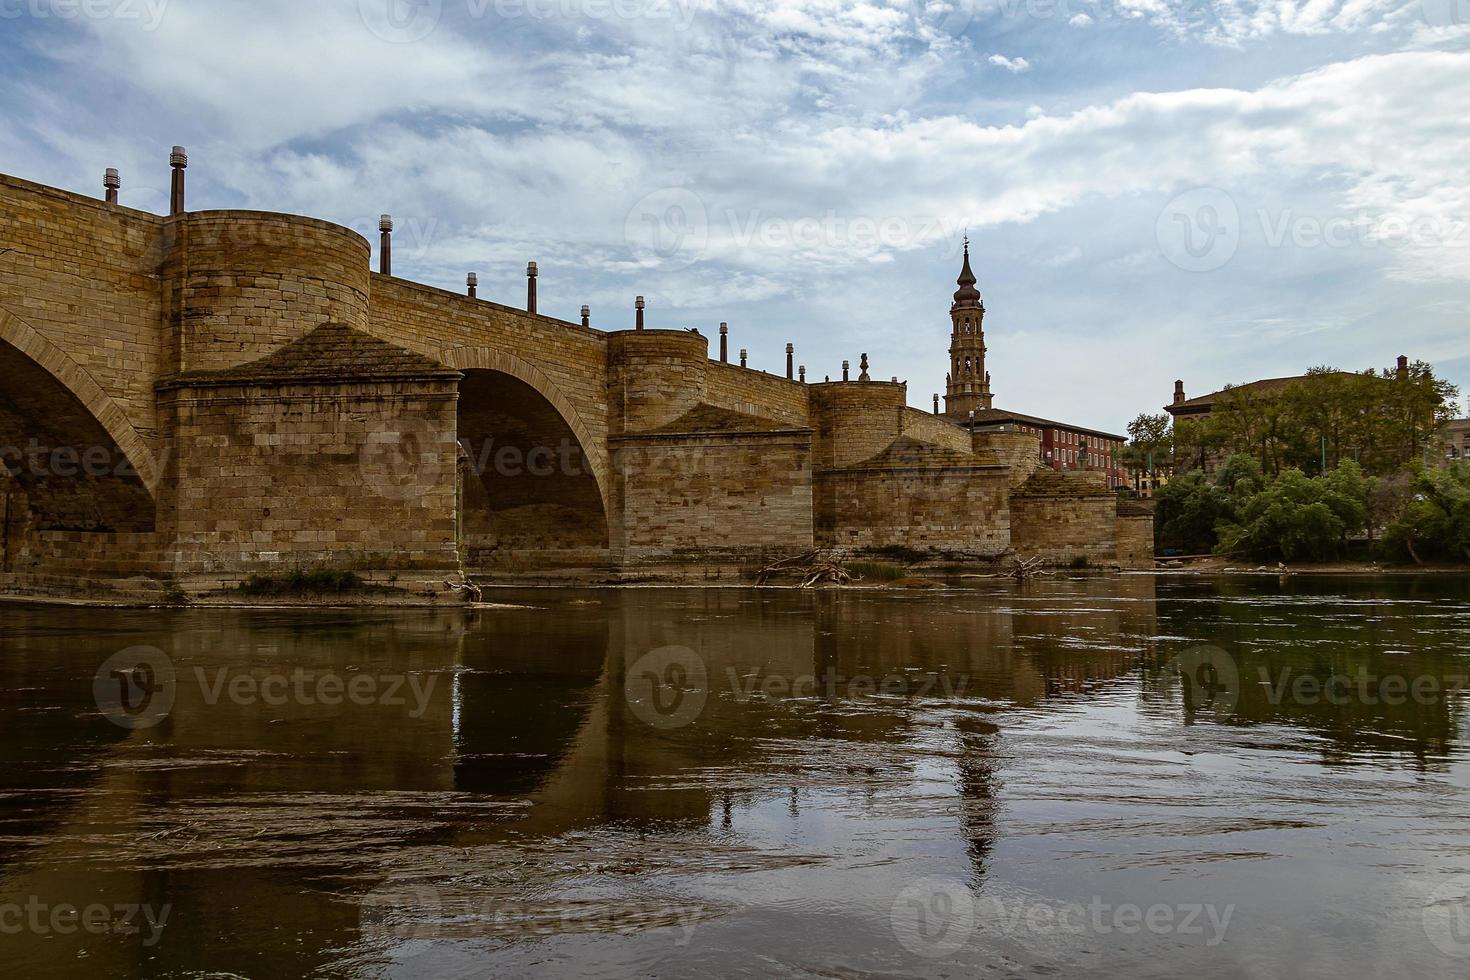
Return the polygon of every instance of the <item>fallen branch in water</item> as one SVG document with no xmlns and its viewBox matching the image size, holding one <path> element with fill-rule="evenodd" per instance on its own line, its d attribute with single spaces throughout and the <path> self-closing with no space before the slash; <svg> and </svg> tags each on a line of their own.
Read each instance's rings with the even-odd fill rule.
<svg viewBox="0 0 1470 980">
<path fill-rule="evenodd" d="M 461 584 L 456 584 L 446 580 L 444 584 L 451 591 L 462 596 L 467 602 L 478 603 L 482 601 L 482 589 L 468 580 Z"/>
<path fill-rule="evenodd" d="M 1014 565 L 1006 571 L 988 574 L 978 577 L 993 578 L 1011 578 L 1017 581 L 1026 581 L 1039 576 L 1053 576 L 1055 572 L 1043 568 L 1043 561 L 1040 557 L 1028 559 L 1013 556 Z"/>
<path fill-rule="evenodd" d="M 1055 574 L 1042 569 L 1042 558 L 1037 558 L 1025 559 L 1017 558 L 1013 567 L 1008 574 L 1017 581 L 1025 581 L 1038 576 Z"/>
<path fill-rule="evenodd" d="M 843 567 L 841 557 L 824 557 L 820 551 L 815 550 L 779 560 L 767 566 L 757 575 L 756 584 L 763 585 L 773 577 L 784 574 L 796 574 L 800 579 L 800 588 L 810 588 L 820 583 L 847 584 L 859 580 L 861 576 L 854 576 Z"/>
</svg>

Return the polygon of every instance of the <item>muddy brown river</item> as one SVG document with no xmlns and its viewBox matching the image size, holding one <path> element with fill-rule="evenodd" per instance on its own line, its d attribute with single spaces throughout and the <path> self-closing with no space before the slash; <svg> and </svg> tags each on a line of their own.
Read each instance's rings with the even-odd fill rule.
<svg viewBox="0 0 1470 980">
<path fill-rule="evenodd" d="M 937 590 L 495 590 L 496 607 L 473 610 L 93 609 L 0 604 L 0 957 L 15 977 L 937 977 L 1078 975 L 1132 977 L 1460 977 L 1470 972 L 1470 580 L 1447 577 L 1138 577 L 965 580 Z"/>
</svg>

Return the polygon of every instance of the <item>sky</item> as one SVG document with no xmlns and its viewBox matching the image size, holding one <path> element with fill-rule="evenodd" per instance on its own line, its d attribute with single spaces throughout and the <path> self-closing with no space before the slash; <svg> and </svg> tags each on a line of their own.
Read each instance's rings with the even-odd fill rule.
<svg viewBox="0 0 1470 980">
<path fill-rule="evenodd" d="M 526 261 L 538 261 L 540 312 L 573 320 L 586 302 L 599 329 L 630 328 L 635 294 L 647 297 L 649 326 L 715 331 L 724 320 L 753 367 L 783 373 L 786 342 L 815 381 L 868 353 L 874 377 L 906 379 L 910 404 L 925 409 L 944 387 L 951 297 L 966 234 L 985 303 L 988 359 L 997 406 L 1120 433 L 1137 413 L 1160 411 L 1180 378 L 1190 395 L 1325 364 L 1355 370 L 1421 358 L 1470 393 L 1470 0 L 814 0 L 0 0 L 0 172 L 99 196 L 104 167 L 122 171 L 124 205 L 166 211 L 169 146 L 189 148 L 189 209 L 244 208 L 310 214 L 357 228 L 375 243 L 378 214 L 395 216 L 394 274 L 457 292 L 475 270 L 483 297 L 522 305 Z"/>
</svg>

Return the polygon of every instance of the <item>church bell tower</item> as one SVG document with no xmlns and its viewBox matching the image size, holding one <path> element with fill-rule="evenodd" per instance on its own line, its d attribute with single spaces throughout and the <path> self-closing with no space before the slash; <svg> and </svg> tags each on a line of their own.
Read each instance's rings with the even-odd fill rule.
<svg viewBox="0 0 1470 980">
<path fill-rule="evenodd" d="M 967 420 L 970 411 L 992 408 L 990 377 L 985 367 L 986 348 L 983 331 L 984 306 L 970 265 L 967 238 L 964 245 L 963 266 L 956 283 L 960 288 L 954 293 L 951 311 L 952 327 L 949 370 L 946 376 L 945 415 L 959 421 Z"/>
</svg>

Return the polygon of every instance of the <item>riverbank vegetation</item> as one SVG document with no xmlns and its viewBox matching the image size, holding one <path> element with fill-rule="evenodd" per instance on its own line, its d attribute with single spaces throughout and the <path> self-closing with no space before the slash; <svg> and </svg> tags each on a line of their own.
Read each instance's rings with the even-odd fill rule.
<svg viewBox="0 0 1470 980">
<path fill-rule="evenodd" d="M 1419 361 L 1355 374 L 1323 366 L 1300 376 L 1225 388 L 1213 398 L 1207 414 L 1170 420 L 1167 415 L 1141 415 L 1129 426 L 1128 465 L 1150 482 L 1164 484 L 1156 490 L 1155 543 L 1164 554 L 1215 554 L 1229 557 L 1318 562 L 1370 558 L 1395 562 L 1470 562 L 1470 470 L 1465 463 L 1447 463 L 1442 427 L 1456 415 L 1457 387 L 1435 376 L 1430 364 Z"/>
<path fill-rule="evenodd" d="M 1196 470 L 1177 477 L 1157 492 L 1156 540 L 1163 553 L 1192 554 L 1212 553 L 1231 557 L 1317 562 L 1369 557 L 1398 562 L 1470 561 L 1470 466 L 1458 463 L 1444 469 L 1416 469 L 1383 477 L 1369 476 L 1351 459 L 1321 475 L 1309 476 L 1297 469 L 1286 469 L 1271 477 L 1263 473 L 1254 457 L 1234 455 L 1212 476 Z"/>
<path fill-rule="evenodd" d="M 282 574 L 252 575 L 239 584 L 238 591 L 246 595 L 271 597 L 337 595 L 361 591 L 365 588 L 367 583 L 353 571 L 329 568 L 292 569 Z"/>
</svg>

